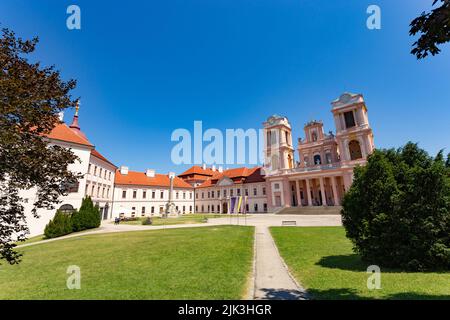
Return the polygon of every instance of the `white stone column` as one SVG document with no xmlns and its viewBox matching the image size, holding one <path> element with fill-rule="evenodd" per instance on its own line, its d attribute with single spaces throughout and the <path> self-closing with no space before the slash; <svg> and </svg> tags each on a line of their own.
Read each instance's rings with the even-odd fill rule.
<svg viewBox="0 0 450 320">
<path fill-rule="evenodd" d="M 301 207 L 302 206 L 300 194 L 299 181 L 300 180 L 296 180 L 296 184 L 297 198 L 297 206 Z"/>
<path fill-rule="evenodd" d="M 309 179 L 304 179 L 306 180 L 307 196 L 308 202 L 308 206 L 312 206 L 311 191 L 310 186 Z"/>
<path fill-rule="evenodd" d="M 336 187 L 337 181 L 335 180 L 337 180 L 335 176 L 334 176 L 332 177 L 331 178 L 333 195 L 334 197 L 334 205 L 336 206 L 340 205 L 340 201 L 337 192 L 337 185 Z"/>
<path fill-rule="evenodd" d="M 323 206 L 327 206 L 327 199 L 324 186 L 324 178 L 322 177 L 320 177 L 320 186 L 322 198 L 322 204 Z"/>
</svg>

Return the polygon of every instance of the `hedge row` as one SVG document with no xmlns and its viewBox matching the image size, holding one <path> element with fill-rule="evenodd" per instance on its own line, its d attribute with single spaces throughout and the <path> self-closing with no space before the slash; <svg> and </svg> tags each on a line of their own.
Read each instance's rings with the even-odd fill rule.
<svg viewBox="0 0 450 320">
<path fill-rule="evenodd" d="M 64 213 L 58 210 L 55 215 L 55 217 L 45 226 L 44 234 L 46 238 L 53 238 L 62 236 L 71 233 L 99 227 L 101 222 L 100 211 L 98 206 L 94 206 L 91 197 L 85 197 L 79 210 L 69 214 Z"/>
</svg>

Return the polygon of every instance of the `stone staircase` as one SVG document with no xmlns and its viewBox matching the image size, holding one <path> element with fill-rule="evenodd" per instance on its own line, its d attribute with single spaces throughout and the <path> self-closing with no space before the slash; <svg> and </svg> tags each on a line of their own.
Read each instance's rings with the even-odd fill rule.
<svg viewBox="0 0 450 320">
<path fill-rule="evenodd" d="M 342 207 L 340 206 L 330 206 L 326 207 L 320 206 L 306 206 L 302 207 L 294 207 L 284 208 L 276 212 L 277 215 L 339 215 L 341 211 Z"/>
</svg>

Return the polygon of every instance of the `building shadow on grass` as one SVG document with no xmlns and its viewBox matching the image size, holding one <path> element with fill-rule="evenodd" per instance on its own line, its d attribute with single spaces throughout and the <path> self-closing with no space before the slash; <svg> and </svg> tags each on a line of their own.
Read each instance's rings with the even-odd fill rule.
<svg viewBox="0 0 450 320">
<path fill-rule="evenodd" d="M 308 295 L 304 292 L 298 290 L 280 289 L 262 288 L 264 289 L 260 289 L 265 295 L 264 299 L 267 300 L 302 300 L 309 299 Z"/>
<path fill-rule="evenodd" d="M 377 299 L 364 296 L 361 296 L 356 290 L 349 288 L 341 288 L 337 289 L 333 288 L 334 289 L 327 289 L 323 290 L 315 289 L 309 289 L 308 292 L 311 296 L 313 300 L 450 300 L 450 295 L 437 295 L 421 293 L 413 292 L 406 292 L 387 295 Z"/>
</svg>

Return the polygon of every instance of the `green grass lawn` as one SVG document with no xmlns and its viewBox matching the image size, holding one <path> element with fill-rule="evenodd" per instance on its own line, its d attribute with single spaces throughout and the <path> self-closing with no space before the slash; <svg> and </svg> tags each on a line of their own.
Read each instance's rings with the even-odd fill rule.
<svg viewBox="0 0 450 320">
<path fill-rule="evenodd" d="M 223 214 L 187 214 L 177 217 L 170 218 L 152 217 L 153 223 L 151 224 L 155 226 L 166 225 L 186 224 L 205 223 L 205 218 L 224 218 L 229 217 L 229 215 Z M 140 217 L 134 221 L 124 221 L 120 222 L 121 224 L 138 225 L 142 225 L 142 221 L 146 219 L 145 217 Z M 238 215 L 233 215 L 234 218 Z M 244 215 L 239 215 L 242 216 Z"/>
<path fill-rule="evenodd" d="M 341 227 L 272 227 L 271 231 L 279 249 L 280 253 L 294 275 L 315 299 L 321 299 L 450 299 L 450 272 L 431 272 L 427 273 L 411 272 L 402 272 L 397 270 L 385 269 L 381 264 L 381 290 L 367 290 L 367 280 L 370 275 L 366 273 L 368 265 L 362 262 L 357 254 L 353 254 L 351 242 L 345 236 L 345 230 Z"/>
<path fill-rule="evenodd" d="M 18 250 L 24 254 L 22 263 L 13 266 L 2 264 L 0 268 L 0 299 L 241 299 L 245 294 L 252 263 L 254 227 L 222 226 L 214 227 L 173 229 L 88 235 L 25 247 Z M 67 290 L 66 283 L 68 277 L 67 268 L 73 264 L 81 268 L 81 290 Z"/>
</svg>

